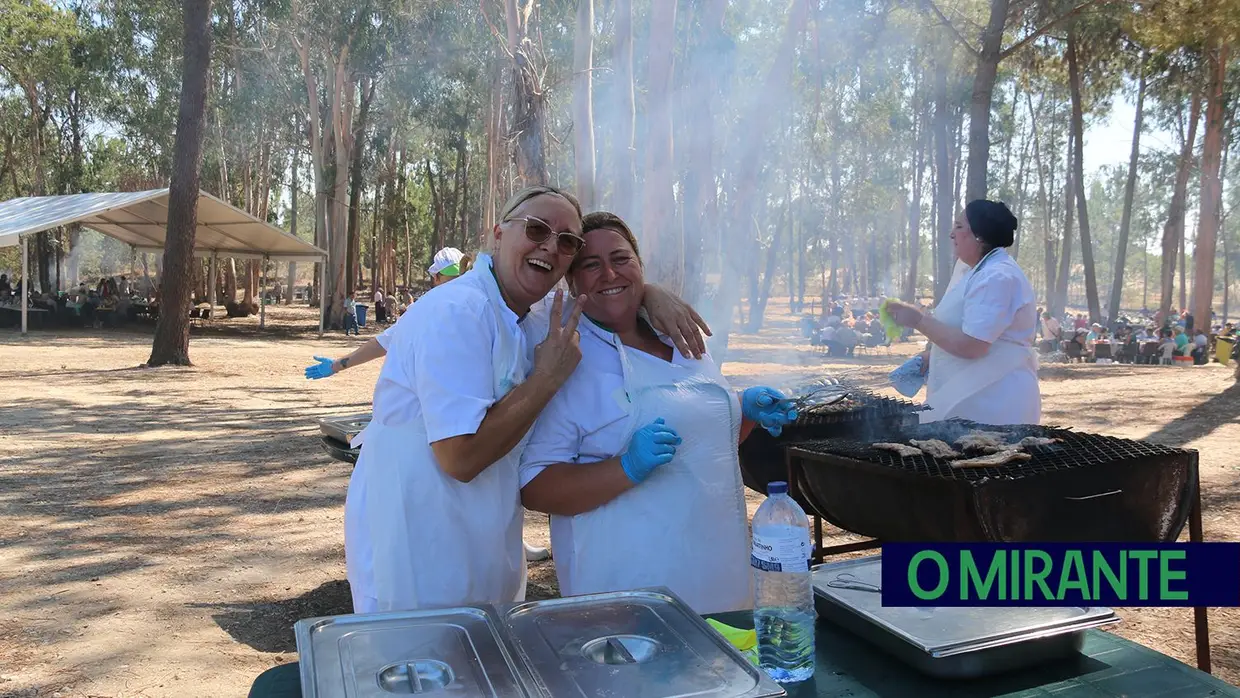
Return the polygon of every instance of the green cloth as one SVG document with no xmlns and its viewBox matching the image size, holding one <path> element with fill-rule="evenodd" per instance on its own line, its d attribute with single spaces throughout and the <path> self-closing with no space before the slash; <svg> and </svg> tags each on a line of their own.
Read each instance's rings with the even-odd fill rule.
<svg viewBox="0 0 1240 698">
<path fill-rule="evenodd" d="M 1178 333 L 1175 338 L 1176 348 L 1181 350 L 1189 344 L 1190 340 L 1188 336 L 1184 333 Z"/>
<path fill-rule="evenodd" d="M 888 304 L 892 299 L 885 299 L 880 306 L 879 311 L 879 317 L 880 321 L 883 326 L 888 339 L 894 341 L 901 336 L 901 327 L 890 314 L 888 310 Z"/>
</svg>

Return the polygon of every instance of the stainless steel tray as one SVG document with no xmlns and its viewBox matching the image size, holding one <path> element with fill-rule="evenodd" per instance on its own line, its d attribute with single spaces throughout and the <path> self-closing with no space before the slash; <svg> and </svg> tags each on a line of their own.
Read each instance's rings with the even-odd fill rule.
<svg viewBox="0 0 1240 698">
<path fill-rule="evenodd" d="M 370 413 L 353 415 L 326 417 L 318 420 L 319 427 L 322 434 L 347 444 L 368 425 L 372 417 Z"/>
<path fill-rule="evenodd" d="M 787 693 L 750 662 L 668 589 L 659 588 L 573 597 L 509 605 L 500 609 L 505 629 L 517 654 L 524 660 L 540 689 L 550 696 L 612 696 L 628 698 L 668 698 L 690 696 L 705 698 L 777 698 Z"/>
<path fill-rule="evenodd" d="M 816 566 L 812 574 L 816 609 L 819 616 L 859 635 L 925 673 L 942 678 L 974 678 L 1030 666 L 1062 658 L 1082 649 L 1085 630 L 1119 622 L 1118 616 L 1109 608 L 1092 607 L 1026 608 L 940 607 L 912 608 L 882 607 L 881 597 L 881 555 Z M 840 575 L 873 590 L 827 586 Z"/>
<path fill-rule="evenodd" d="M 467 607 L 438 610 L 340 616 L 299 620 L 295 625 L 303 698 L 389 698 L 394 694 L 446 694 L 462 698 L 536 698 L 540 694 L 528 692 L 529 679 L 506 646 L 495 611 L 484 607 Z"/>
</svg>

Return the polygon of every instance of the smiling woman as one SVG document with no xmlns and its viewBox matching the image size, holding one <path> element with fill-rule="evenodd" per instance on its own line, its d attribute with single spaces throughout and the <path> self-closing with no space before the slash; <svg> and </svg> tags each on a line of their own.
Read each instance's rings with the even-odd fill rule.
<svg viewBox="0 0 1240 698">
<path fill-rule="evenodd" d="M 587 214 L 583 226 L 584 245 L 569 270 L 569 286 L 579 296 L 585 317 L 581 322 L 581 363 L 538 420 L 522 457 L 520 476 L 525 507 L 552 514 L 552 540 L 561 592 L 568 595 L 667 585 L 701 614 L 752 607 L 746 513 L 737 457 L 737 444 L 756 422 L 774 431 L 795 417 L 789 402 L 771 388 L 751 388 L 738 400 L 708 353 L 697 360 L 684 355 L 639 315 L 645 278 L 635 236 L 623 220 L 610 213 Z"/>
</svg>

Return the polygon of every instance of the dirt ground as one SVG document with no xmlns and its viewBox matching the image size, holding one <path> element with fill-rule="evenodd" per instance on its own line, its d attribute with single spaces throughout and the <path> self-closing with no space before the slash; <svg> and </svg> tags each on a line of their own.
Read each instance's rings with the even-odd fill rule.
<svg viewBox="0 0 1240 698">
<path fill-rule="evenodd" d="M 368 337 L 316 336 L 309 309 L 277 307 L 268 314 L 269 330 L 259 334 L 255 318 L 222 321 L 196 332 L 191 346 L 192 368 L 139 369 L 149 354 L 150 329 L 37 332 L 22 340 L 14 330 L 0 330 L 0 696 L 245 696 L 254 677 L 271 666 L 297 659 L 291 626 L 299 618 L 350 612 L 343 554 L 342 509 L 351 466 L 333 460 L 318 447 L 316 418 L 368 411 L 379 361 L 323 381 L 307 382 L 302 373 L 313 355 L 340 356 Z M 1240 460 L 1240 388 L 1220 365 L 1192 368 L 1076 365 L 1045 368 L 1043 377 L 1044 423 L 1200 449 L 1207 540 L 1240 540 Z M 739 387 L 846 369 L 881 389 L 884 374 L 917 348 L 913 343 L 853 360 L 827 362 L 800 339 L 785 299 L 758 336 L 734 335 L 726 372 Z M 1190 609 L 1121 609 L 1123 621 L 1114 631 L 1189 663 L 1195 662 Z M 1240 610 L 1210 609 L 1215 674 L 1240 685 Z M 531 597 L 554 594 L 554 562 L 531 564 Z M 548 544 L 546 516 L 528 516 L 526 540 Z M 750 493 L 751 514 L 761 500 Z"/>
</svg>

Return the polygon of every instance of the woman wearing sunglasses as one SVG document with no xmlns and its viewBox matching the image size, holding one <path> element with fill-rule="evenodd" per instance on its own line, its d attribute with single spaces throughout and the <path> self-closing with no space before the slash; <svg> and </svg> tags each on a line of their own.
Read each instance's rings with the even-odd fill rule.
<svg viewBox="0 0 1240 698">
<path fill-rule="evenodd" d="M 638 312 L 645 283 L 635 237 L 619 216 L 592 212 L 584 220 L 585 246 L 573 261 L 568 278 L 586 316 L 580 320 L 581 363 L 540 416 L 521 458 L 522 499 L 527 508 L 551 514 L 552 541 L 561 593 L 574 595 L 666 585 L 700 614 L 752 608 L 749 534 L 737 450 L 738 442 L 757 424 L 776 432 L 796 416 L 789 401 L 772 388 L 754 387 L 736 395 L 709 355 L 696 359 L 676 352 L 667 339 L 643 321 Z"/>
<path fill-rule="evenodd" d="M 346 564 L 356 613 L 361 613 L 514 601 L 524 598 L 525 562 L 521 538 L 523 514 L 518 485 L 518 460 L 532 424 L 581 359 L 576 332 L 581 303 L 569 310 L 562 291 L 548 299 L 582 245 L 580 208 L 573 196 L 548 186 L 519 191 L 507 204 L 493 232 L 493 255 L 480 254 L 472 269 L 453 282 L 432 289 L 411 306 L 388 338 L 387 357 L 375 388 L 372 417 L 350 483 L 345 509 Z M 679 301 L 656 289 L 646 288 L 644 297 L 653 320 L 676 331 L 693 323 L 697 316 Z M 701 350 L 701 336 L 685 331 L 681 338 Z"/>
</svg>

